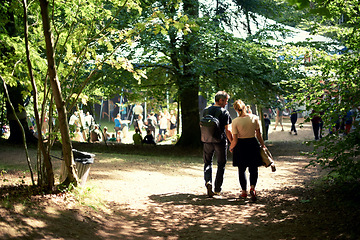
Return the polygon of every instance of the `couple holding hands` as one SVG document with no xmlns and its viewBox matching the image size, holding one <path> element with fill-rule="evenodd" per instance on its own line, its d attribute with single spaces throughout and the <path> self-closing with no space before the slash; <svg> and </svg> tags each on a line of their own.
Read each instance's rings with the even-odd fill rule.
<svg viewBox="0 0 360 240">
<path fill-rule="evenodd" d="M 229 148 L 233 155 L 233 166 L 238 167 L 239 181 L 242 190 L 240 194 L 240 198 L 247 198 L 248 194 L 247 189 L 246 169 L 249 168 L 250 196 L 252 201 L 256 201 L 257 198 L 255 188 L 258 177 L 258 167 L 263 165 L 259 147 L 266 148 L 265 144 L 260 131 L 259 118 L 255 115 L 248 113 L 247 108 L 243 101 L 237 99 L 234 103 L 233 106 L 236 111 L 238 116 L 232 122 L 229 112 L 224 108 L 227 104 L 230 95 L 223 91 L 219 91 L 215 96 L 215 104 L 205 109 L 204 113 L 214 116 L 218 119 L 221 132 L 221 141 L 216 143 L 210 142 L 204 142 L 203 150 L 204 168 L 204 179 L 208 197 L 212 197 L 220 194 L 227 159 L 228 139 L 231 144 Z M 214 192 L 212 182 L 212 160 L 215 152 L 217 157 L 217 171 L 214 184 Z M 232 123 L 232 132 L 228 127 Z"/>
</svg>

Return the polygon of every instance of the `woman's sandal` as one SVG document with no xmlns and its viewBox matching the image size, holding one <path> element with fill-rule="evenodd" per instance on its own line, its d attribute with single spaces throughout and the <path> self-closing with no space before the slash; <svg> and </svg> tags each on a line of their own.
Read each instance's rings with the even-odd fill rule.
<svg viewBox="0 0 360 240">
<path fill-rule="evenodd" d="M 251 200 L 254 202 L 257 200 L 256 193 L 257 192 L 253 189 L 250 189 Z"/>
<path fill-rule="evenodd" d="M 241 193 L 240 196 L 242 198 L 247 198 L 247 193 Z"/>
</svg>

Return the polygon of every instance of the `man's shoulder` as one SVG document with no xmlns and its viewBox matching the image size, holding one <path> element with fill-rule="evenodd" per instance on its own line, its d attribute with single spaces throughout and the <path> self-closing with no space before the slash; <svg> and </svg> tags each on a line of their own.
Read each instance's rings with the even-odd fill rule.
<svg viewBox="0 0 360 240">
<path fill-rule="evenodd" d="M 210 106 L 204 109 L 204 114 L 209 115 L 213 115 L 213 116 L 218 113 L 222 113 L 224 109 L 222 107 L 213 105 L 211 106 Z"/>
</svg>

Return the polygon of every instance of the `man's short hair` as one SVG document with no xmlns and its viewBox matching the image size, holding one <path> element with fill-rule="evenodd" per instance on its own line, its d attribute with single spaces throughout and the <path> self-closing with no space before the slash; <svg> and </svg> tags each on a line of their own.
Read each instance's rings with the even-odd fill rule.
<svg viewBox="0 0 360 240">
<path fill-rule="evenodd" d="M 222 99 L 228 99 L 231 97 L 224 91 L 218 91 L 215 96 L 215 102 L 219 102 L 221 98 Z"/>
</svg>

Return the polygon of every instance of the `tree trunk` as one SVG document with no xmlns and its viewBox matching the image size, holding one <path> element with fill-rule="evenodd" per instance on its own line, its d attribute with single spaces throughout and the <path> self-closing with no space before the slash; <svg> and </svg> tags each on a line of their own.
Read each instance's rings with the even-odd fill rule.
<svg viewBox="0 0 360 240">
<path fill-rule="evenodd" d="M 38 149 L 42 154 L 44 158 L 43 162 L 44 166 L 40 169 L 39 167 L 37 171 L 41 173 L 38 176 L 38 185 L 46 186 L 48 190 L 52 190 L 54 183 L 54 174 L 49 152 L 50 150 L 46 148 L 43 139 L 42 130 L 42 126 L 40 122 L 39 112 L 38 107 L 38 93 L 36 83 L 34 78 L 33 71 L 31 63 L 29 46 L 28 35 L 28 19 L 27 10 L 28 8 L 26 0 L 23 0 L 24 18 L 24 31 L 25 45 L 27 64 L 30 78 L 33 90 L 33 97 L 34 111 L 36 124 L 38 131 Z M 39 156 L 38 157 L 38 161 L 40 161 Z"/>
<path fill-rule="evenodd" d="M 183 76 L 182 82 L 185 83 L 180 87 L 179 96 L 181 106 L 182 128 L 182 134 L 177 144 L 177 145 L 187 147 L 191 146 L 192 147 L 197 147 L 201 146 L 199 120 L 200 122 L 199 113 L 199 106 L 198 95 L 199 83 L 198 79 L 190 79 Z"/>
<path fill-rule="evenodd" d="M 23 89 L 19 83 L 18 85 L 13 87 L 7 86 L 10 98 L 9 100 L 13 105 L 15 109 L 16 114 L 22 125 L 26 136 L 27 142 L 32 142 L 36 143 L 36 138 L 30 133 L 27 122 L 27 115 L 24 109 L 24 104 L 22 92 Z M 18 123 L 11 107 L 8 101 L 6 101 L 6 106 L 7 118 L 9 122 L 10 132 L 9 141 L 16 144 L 23 144 L 22 133 L 21 127 Z M 15 19 L 14 14 L 11 8 L 6 9 L 6 17 L 10 20 L 5 24 L 5 28 L 9 36 L 13 37 L 17 36 L 17 29 L 15 23 Z M 14 55 L 15 49 L 9 46 L 2 45 L 0 50 L 3 55 L 2 57 L 3 61 L 9 61 L 9 63 L 16 65 L 14 61 L 9 59 Z"/>
<path fill-rule="evenodd" d="M 198 99 L 199 85 L 199 77 L 193 67 L 197 67 L 192 65 L 193 57 L 196 53 L 196 44 L 198 44 L 196 31 L 183 36 L 184 37 L 184 41 L 181 47 L 181 61 L 183 65 L 183 74 L 178 74 L 179 99 L 181 105 L 182 127 L 182 134 L 177 144 L 177 145 L 189 147 L 197 147 L 201 146 L 199 120 L 199 103 Z M 199 6 L 198 1 L 188 0 L 184 0 L 183 3 L 184 13 L 191 18 L 198 18 Z"/>
<path fill-rule="evenodd" d="M 63 157 L 67 171 L 65 181 L 62 183 L 67 186 L 71 183 L 77 186 L 78 182 L 75 163 L 73 157 L 71 140 L 70 139 L 69 128 L 67 118 L 67 114 L 64 102 L 62 97 L 60 85 L 57 74 L 56 69 L 55 58 L 55 54 L 53 46 L 48 9 L 48 0 L 40 0 L 41 13 L 42 17 L 44 34 L 46 45 L 46 51 L 48 66 L 48 72 L 51 86 L 56 106 L 60 128 L 61 137 L 62 145 Z"/>
<path fill-rule="evenodd" d="M 262 136 L 265 142 L 265 134 L 266 136 L 265 128 L 265 124 L 263 111 L 263 107 L 261 105 L 257 105 L 256 107 L 258 112 L 259 120 L 260 118 L 262 132 Z"/>
<path fill-rule="evenodd" d="M 24 109 L 24 103 L 22 93 L 22 89 L 20 85 L 14 87 L 8 87 L 10 99 L 9 99 L 14 107 L 16 114 L 22 125 L 24 129 L 27 142 L 37 143 L 37 139 L 30 133 L 27 121 L 27 115 Z M 22 132 L 21 128 L 18 123 L 11 107 L 8 101 L 6 101 L 7 118 L 9 122 L 10 131 L 10 135 L 8 140 L 12 143 L 19 144 L 23 144 Z"/>
</svg>

